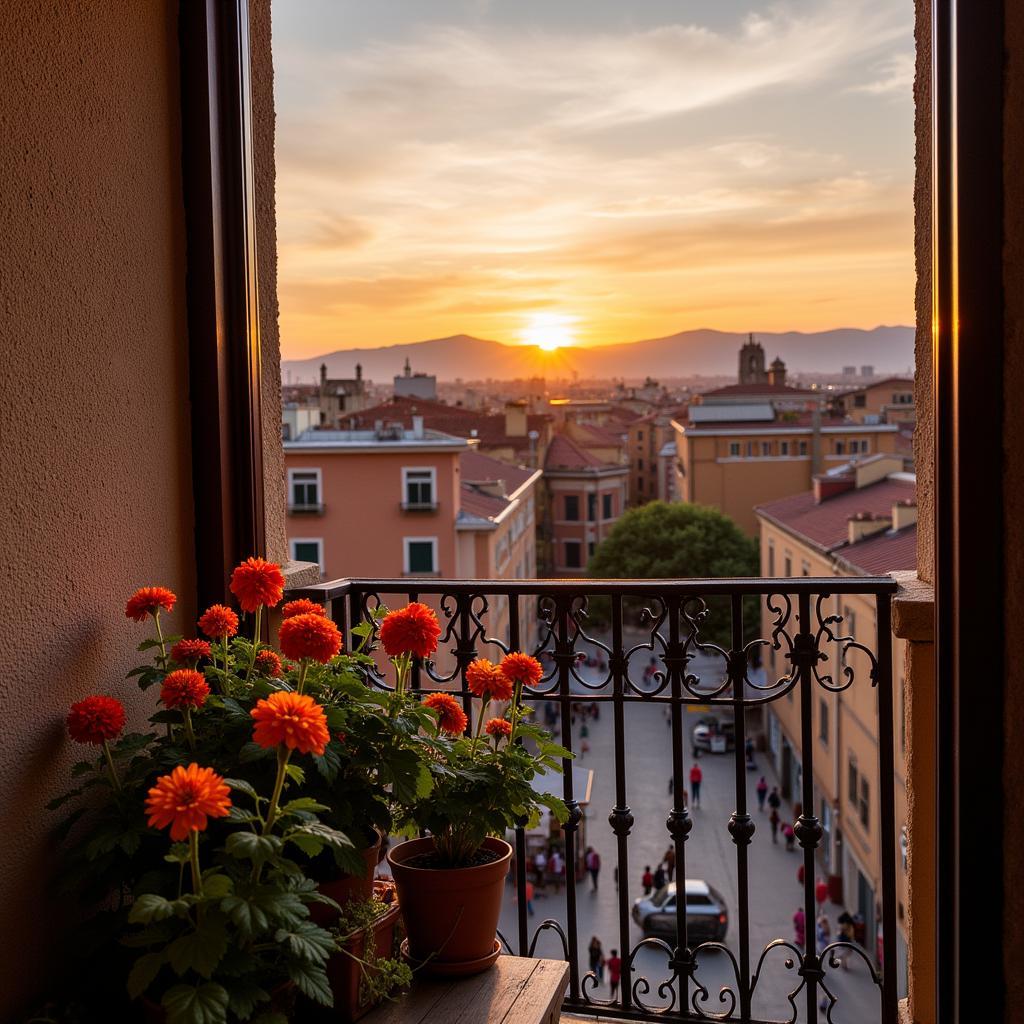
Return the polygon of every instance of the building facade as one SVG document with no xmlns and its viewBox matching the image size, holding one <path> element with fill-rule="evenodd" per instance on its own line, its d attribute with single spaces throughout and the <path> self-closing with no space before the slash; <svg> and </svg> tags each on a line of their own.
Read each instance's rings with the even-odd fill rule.
<svg viewBox="0 0 1024 1024">
<path fill-rule="evenodd" d="M 864 922 L 863 944 L 870 957 L 877 958 L 878 907 L 881 897 L 880 795 L 882 783 L 878 764 L 877 694 L 870 682 L 870 663 L 862 651 L 837 640 L 819 671 L 832 677 L 831 687 L 812 686 L 813 756 L 809 758 L 802 742 L 801 693 L 796 690 L 766 706 L 765 729 L 769 751 L 785 798 L 799 803 L 805 764 L 813 762 L 814 812 L 825 830 L 819 853 L 822 874 L 829 876 L 832 894 Z M 914 475 L 902 472 L 902 458 L 880 454 L 863 462 L 846 464 L 814 479 L 814 489 L 759 506 L 762 574 L 769 577 L 804 576 L 820 577 L 876 575 L 913 568 L 916 557 L 916 487 Z M 897 876 L 900 986 L 904 993 L 907 959 L 907 857 L 908 851 L 904 704 L 906 643 L 896 638 L 892 650 L 894 717 L 896 728 L 894 777 L 898 872 Z M 821 613 L 842 617 L 830 626 L 836 637 L 850 637 L 875 650 L 876 610 L 872 600 L 855 594 L 825 600 Z M 782 652 L 768 648 L 767 671 L 774 681 L 789 671 Z M 765 610 L 762 636 L 771 635 L 771 615 Z M 847 667 L 853 672 L 853 685 L 843 687 Z"/>
<path fill-rule="evenodd" d="M 887 378 L 856 390 L 846 392 L 835 399 L 834 406 L 836 412 L 858 422 L 867 423 L 913 423 L 916 416 L 914 397 L 914 382 L 912 378 Z"/>
</svg>

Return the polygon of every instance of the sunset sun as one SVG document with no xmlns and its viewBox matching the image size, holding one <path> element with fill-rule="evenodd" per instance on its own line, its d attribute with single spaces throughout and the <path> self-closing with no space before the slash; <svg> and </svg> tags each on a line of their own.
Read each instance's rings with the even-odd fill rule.
<svg viewBox="0 0 1024 1024">
<path fill-rule="evenodd" d="M 575 318 L 561 314 L 545 313 L 536 313 L 529 317 L 521 330 L 520 335 L 524 344 L 533 345 L 546 352 L 552 352 L 560 348 L 572 345 L 576 342 L 575 325 Z"/>
</svg>

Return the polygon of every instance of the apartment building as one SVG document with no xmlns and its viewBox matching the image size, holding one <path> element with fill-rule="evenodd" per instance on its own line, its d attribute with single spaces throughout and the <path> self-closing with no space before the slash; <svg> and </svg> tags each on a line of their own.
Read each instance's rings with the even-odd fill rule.
<svg viewBox="0 0 1024 1024">
<path fill-rule="evenodd" d="M 627 430 L 627 455 L 630 466 L 628 500 L 631 506 L 640 505 L 652 500 L 672 500 L 674 493 L 675 436 L 671 421 L 686 415 L 686 409 L 674 408 L 655 410 L 630 423 Z"/>
<path fill-rule="evenodd" d="M 819 851 L 821 868 L 848 909 L 864 918 L 866 952 L 876 956 L 877 907 L 881 898 L 880 797 L 877 722 L 877 693 L 870 680 L 870 662 L 862 652 L 839 641 L 826 644 L 830 657 L 817 670 L 832 677 L 832 689 L 814 682 L 811 690 L 814 751 L 809 758 L 801 740 L 801 693 L 794 691 L 767 706 L 765 726 L 769 749 L 785 798 L 800 801 L 804 765 L 813 761 L 814 810 L 825 832 Z M 899 455 L 881 454 L 816 475 L 811 490 L 758 506 L 756 512 L 760 528 L 762 574 L 769 577 L 806 576 L 866 576 L 913 569 L 916 563 L 916 486 L 914 474 L 904 473 Z M 896 638 L 892 652 L 896 730 L 895 801 L 899 868 L 897 881 L 900 979 L 906 974 L 907 855 L 908 851 L 904 712 L 905 642 Z M 875 650 L 876 611 L 870 598 L 851 595 L 825 600 L 820 614 L 843 617 L 830 627 L 836 637 L 851 637 Z M 789 671 L 784 652 L 768 649 L 766 671 L 776 680 Z M 771 635 L 771 615 L 765 610 L 762 636 Z M 853 684 L 843 689 L 845 667 L 853 670 Z"/>
<path fill-rule="evenodd" d="M 916 416 L 914 400 L 914 382 L 912 378 L 891 377 L 839 395 L 832 403 L 836 412 L 858 422 L 871 423 L 913 423 Z"/>
</svg>

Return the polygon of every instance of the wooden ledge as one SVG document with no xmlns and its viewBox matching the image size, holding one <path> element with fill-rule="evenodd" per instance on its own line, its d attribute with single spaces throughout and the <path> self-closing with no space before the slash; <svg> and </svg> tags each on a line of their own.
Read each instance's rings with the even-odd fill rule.
<svg viewBox="0 0 1024 1024">
<path fill-rule="evenodd" d="M 453 1024 L 459 1022 L 478 1024 L 557 1024 L 569 974 L 567 962 L 502 955 L 487 972 L 465 978 L 417 978 L 409 991 L 377 1008 L 364 1019 L 365 1024 Z"/>
</svg>

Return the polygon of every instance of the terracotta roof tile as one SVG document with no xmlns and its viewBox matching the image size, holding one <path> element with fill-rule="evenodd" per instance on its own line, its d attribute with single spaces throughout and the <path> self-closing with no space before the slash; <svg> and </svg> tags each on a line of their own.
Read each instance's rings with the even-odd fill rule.
<svg viewBox="0 0 1024 1024">
<path fill-rule="evenodd" d="M 810 389 L 796 388 L 788 385 L 765 384 L 736 384 L 724 386 L 710 391 L 702 392 L 706 396 L 716 396 L 725 397 L 735 395 L 748 395 L 759 394 L 783 396 L 788 395 L 816 395 L 820 393 Z"/>
<path fill-rule="evenodd" d="M 548 447 L 545 460 L 545 470 L 557 470 L 561 469 L 572 470 L 604 468 L 610 464 L 594 455 L 563 434 L 559 434 L 554 437 Z"/>
<path fill-rule="evenodd" d="M 917 565 L 917 529 L 915 524 L 898 531 L 889 531 L 866 539 L 835 552 L 836 556 L 844 562 L 867 575 L 879 575 L 894 571 L 915 569 Z"/>
</svg>

